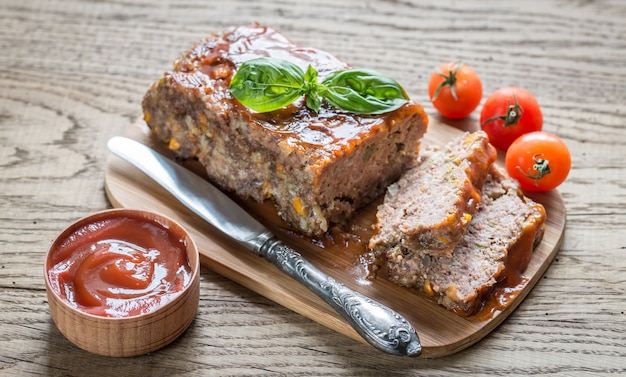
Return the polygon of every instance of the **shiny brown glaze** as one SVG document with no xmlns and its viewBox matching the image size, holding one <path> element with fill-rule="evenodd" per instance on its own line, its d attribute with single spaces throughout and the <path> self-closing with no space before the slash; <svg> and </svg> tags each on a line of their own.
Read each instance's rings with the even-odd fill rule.
<svg viewBox="0 0 626 377">
<path fill-rule="evenodd" d="M 279 110 L 267 113 L 257 113 L 242 106 L 228 91 L 229 84 L 238 67 L 245 61 L 260 57 L 273 57 L 287 60 L 297 65 L 305 71 L 310 64 L 319 72 L 319 81 L 323 80 L 330 72 L 350 68 L 350 66 L 324 51 L 308 47 L 300 47 L 273 29 L 259 25 L 251 25 L 232 29 L 222 34 L 215 34 L 195 45 L 188 53 L 177 60 L 174 65 L 175 77 L 181 84 L 201 91 L 205 101 L 213 103 L 220 103 L 223 117 L 233 116 L 233 112 L 271 133 L 302 153 L 339 156 L 351 153 L 355 146 L 368 135 L 388 130 L 394 123 L 415 113 L 425 117 L 424 109 L 414 102 L 410 102 L 396 111 L 381 115 L 370 116 L 348 113 L 324 104 L 318 113 L 306 108 L 303 98 Z"/>
<path fill-rule="evenodd" d="M 316 112 L 306 107 L 304 97 L 277 111 L 260 114 L 241 105 L 230 93 L 229 86 L 235 72 L 242 63 L 253 58 L 267 56 L 288 60 L 305 70 L 311 63 L 322 79 L 331 72 L 350 67 L 322 50 L 298 46 L 270 27 L 252 25 L 233 28 L 219 34 L 214 34 L 196 44 L 173 63 L 175 67 L 149 89 L 142 102 L 145 119 L 153 134 L 181 159 L 196 158 L 203 164 L 210 180 L 224 190 L 231 191 L 243 198 L 252 198 L 257 201 L 272 200 L 276 205 L 279 215 L 294 228 L 306 234 L 323 235 L 332 223 L 340 223 L 351 217 L 354 211 L 379 197 L 417 158 L 421 139 L 427 128 L 428 118 L 423 108 L 412 100 L 395 111 L 382 115 L 362 116 L 335 109 L 325 104 Z"/>
</svg>

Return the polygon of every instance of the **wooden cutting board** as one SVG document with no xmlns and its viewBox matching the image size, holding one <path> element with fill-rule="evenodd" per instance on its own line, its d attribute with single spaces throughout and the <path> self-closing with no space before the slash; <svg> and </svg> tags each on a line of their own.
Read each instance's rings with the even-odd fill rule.
<svg viewBox="0 0 626 377">
<path fill-rule="evenodd" d="M 290 230 L 278 216 L 272 203 L 238 202 L 287 244 L 300 252 L 304 257 L 338 281 L 355 290 L 389 306 L 409 320 L 419 335 L 423 349 L 422 357 L 439 357 L 455 353 L 479 341 L 503 321 L 520 303 L 539 280 L 554 258 L 562 241 L 565 225 L 565 208 L 560 194 L 554 190 L 546 193 L 532 194 L 532 199 L 543 204 L 547 212 L 547 228 L 541 244 L 536 248 L 522 281 L 513 292 L 495 298 L 501 299 L 508 298 L 508 303 L 491 314 L 484 312 L 472 317 L 464 318 L 450 312 L 432 301 L 421 293 L 392 284 L 380 274 L 371 278 L 367 260 L 366 245 L 371 233 L 370 227 L 375 218 L 377 202 L 361 210 L 350 225 L 342 230 L 335 229 L 326 237 L 312 239 L 301 236 Z M 148 210 L 168 216 L 178 221 L 191 233 L 201 255 L 201 263 L 216 272 L 270 299 L 321 324 L 352 338 L 365 342 L 340 315 L 315 295 L 289 277 L 283 274 L 269 262 L 242 248 L 188 210 L 167 192 L 133 166 L 114 155 L 109 156 L 105 174 L 105 187 L 108 198 L 114 206 Z M 441 145 L 462 132 L 441 122 L 432 118 L 424 142 Z M 150 146 L 167 156 L 172 155 L 153 138 L 144 122 L 138 120 L 123 135 Z M 184 165 L 204 176 L 202 168 L 198 163 L 191 162 Z"/>
</svg>

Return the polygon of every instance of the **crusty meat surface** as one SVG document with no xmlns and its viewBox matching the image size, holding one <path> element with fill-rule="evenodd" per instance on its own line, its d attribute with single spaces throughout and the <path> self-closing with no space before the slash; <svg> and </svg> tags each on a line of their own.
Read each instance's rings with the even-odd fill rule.
<svg viewBox="0 0 626 377">
<path fill-rule="evenodd" d="M 465 133 L 450 141 L 445 147 L 429 156 L 420 164 L 406 172 L 398 182 L 389 187 L 383 203 L 378 209 L 374 236 L 370 239 L 369 246 L 373 251 L 384 252 L 390 248 L 397 246 L 417 252 L 437 256 L 450 256 L 457 244 L 463 236 L 480 202 L 480 191 L 487 176 L 488 169 L 497 157 L 495 148 L 489 144 L 487 135 L 482 131 Z"/>
<path fill-rule="evenodd" d="M 386 251 L 385 258 L 387 272 L 389 279 L 399 285 L 416 288 L 435 298 L 437 302 L 452 311 L 465 316 L 473 314 L 480 310 L 484 300 L 498 281 L 522 272 L 526 267 L 533 249 L 541 240 L 545 227 L 545 211 L 542 205 L 534 202 L 523 195 L 516 183 L 507 177 L 494 165 L 484 185 L 481 196 L 481 203 L 465 234 L 450 256 L 434 256 L 423 252 L 396 246 Z"/>
<path fill-rule="evenodd" d="M 309 63 L 318 70 L 320 81 L 332 71 L 350 67 L 324 51 L 298 46 L 273 29 L 259 25 L 232 28 L 221 34 L 215 34 L 198 43 L 175 61 L 173 70 L 168 72 L 148 90 L 143 100 L 144 118 L 156 137 L 176 153 L 178 158 L 197 158 L 205 167 L 211 181 L 226 190 L 230 190 L 244 198 L 252 198 L 258 201 L 273 200 L 281 217 L 304 234 L 319 235 L 325 232 L 331 222 L 340 222 L 352 215 L 355 210 L 382 195 L 389 184 L 397 180 L 418 155 L 421 139 L 427 128 L 428 118 L 421 106 L 412 101 L 395 111 L 378 116 L 361 116 L 345 112 L 323 105 L 318 114 L 307 108 L 302 100 L 275 112 L 260 114 L 243 107 L 227 90 L 235 70 L 245 61 L 262 56 L 286 59 L 306 70 Z"/>
</svg>

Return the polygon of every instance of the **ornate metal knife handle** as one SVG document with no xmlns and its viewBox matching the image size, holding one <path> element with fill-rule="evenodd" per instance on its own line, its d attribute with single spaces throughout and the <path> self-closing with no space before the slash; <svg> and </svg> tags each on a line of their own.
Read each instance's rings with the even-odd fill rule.
<svg viewBox="0 0 626 377">
<path fill-rule="evenodd" d="M 299 281 L 325 301 L 347 320 L 358 333 L 369 343 L 376 348 L 385 352 L 396 355 L 418 356 L 421 352 L 421 346 L 418 335 L 409 322 L 400 315 L 389 308 L 346 287 L 332 278 L 304 259 L 299 253 L 288 247 L 274 237 L 268 234 L 266 239 L 256 248 L 255 253 L 274 263 L 280 270 Z"/>
<path fill-rule="evenodd" d="M 353 291 L 332 279 L 307 261 L 298 253 L 284 245 L 273 236 L 271 232 L 218 189 L 203 179 L 144 145 L 133 140 L 121 137 L 113 137 L 107 145 L 111 151 L 131 163 L 152 178 L 192 211 L 222 232 L 273 263 L 282 271 L 299 281 L 323 299 L 343 316 L 362 337 L 376 348 L 390 354 L 416 356 L 421 353 L 421 345 L 416 332 L 406 320 L 397 313 L 379 303 Z"/>
</svg>

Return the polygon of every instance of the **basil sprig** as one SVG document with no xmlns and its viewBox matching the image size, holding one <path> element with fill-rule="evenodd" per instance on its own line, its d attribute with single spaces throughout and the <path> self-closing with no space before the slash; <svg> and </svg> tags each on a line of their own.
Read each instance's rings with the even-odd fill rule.
<svg viewBox="0 0 626 377">
<path fill-rule="evenodd" d="M 302 96 L 306 96 L 306 106 L 318 113 L 323 99 L 333 106 L 349 112 L 360 114 L 380 114 L 392 111 L 407 103 L 409 99 L 402 87 L 395 80 L 370 70 L 341 70 L 332 72 L 319 84 L 318 73 L 310 64 L 305 73 L 300 67 L 286 60 L 262 57 L 244 62 L 233 77 L 229 89 L 233 96 L 246 107 L 261 113 L 277 110 L 290 104 Z"/>
</svg>

